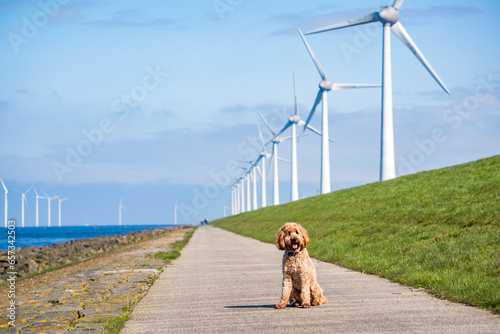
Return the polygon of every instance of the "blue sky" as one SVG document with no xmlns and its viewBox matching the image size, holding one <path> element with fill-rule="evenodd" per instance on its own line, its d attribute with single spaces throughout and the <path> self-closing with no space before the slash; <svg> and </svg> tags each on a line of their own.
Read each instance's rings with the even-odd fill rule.
<svg viewBox="0 0 500 334">
<path fill-rule="evenodd" d="M 233 161 L 257 158 L 257 108 L 278 129 L 293 111 L 292 72 L 296 72 L 299 106 L 302 118 L 306 118 L 316 95 L 319 77 L 296 29 L 305 31 L 364 15 L 391 4 L 393 0 L 335 1 L 317 0 L 305 2 L 249 0 L 99 1 L 44 0 L 38 1 L 0 1 L 0 175 L 9 189 L 9 216 L 20 219 L 21 193 L 33 184 L 40 190 L 71 198 L 63 204 L 63 225 L 117 224 L 120 197 L 127 210 L 123 212 L 123 224 L 172 224 L 175 200 L 184 208 L 179 223 L 218 218 L 232 202 L 226 176 L 237 177 L 230 166 Z M 452 93 L 448 97 L 406 47 L 392 35 L 392 52 L 396 171 L 400 175 L 449 166 L 499 154 L 500 142 L 500 45 L 498 37 L 500 6 L 496 1 L 424 1 L 406 0 L 400 9 L 400 21 Z M 329 94 L 330 136 L 335 142 L 330 148 L 333 190 L 376 182 L 379 176 L 380 124 L 380 88 Z M 307 37 L 310 44 L 331 80 L 338 83 L 381 83 L 381 25 L 377 23 Z M 320 182 L 320 142 L 318 136 L 303 137 L 299 144 L 299 196 L 315 196 Z M 280 202 L 289 201 L 289 164 L 280 164 Z M 26 225 L 34 225 L 34 193 L 29 192 Z M 40 225 L 47 225 L 47 200 L 41 200 Z M 289 157 L 290 143 L 280 145 L 280 156 Z M 268 202 L 272 199 L 272 172 L 268 177 Z M 52 201 L 52 224 L 57 223 L 56 201 Z M 320 128 L 319 112 L 311 124 Z M 0 198 L 0 212 L 3 212 L 3 194 Z"/>
</svg>

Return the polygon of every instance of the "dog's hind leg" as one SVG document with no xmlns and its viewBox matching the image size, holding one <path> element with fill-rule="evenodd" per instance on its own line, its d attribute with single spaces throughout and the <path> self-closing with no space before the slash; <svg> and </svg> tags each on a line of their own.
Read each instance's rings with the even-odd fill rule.
<svg viewBox="0 0 500 334">
<path fill-rule="evenodd" d="M 311 293 L 311 297 L 312 303 L 310 303 L 314 306 L 316 306 L 328 303 L 328 299 L 327 298 L 323 296 L 323 291 L 322 289 L 317 282 L 315 282 L 311 284 L 311 290 L 310 288 Z"/>
</svg>

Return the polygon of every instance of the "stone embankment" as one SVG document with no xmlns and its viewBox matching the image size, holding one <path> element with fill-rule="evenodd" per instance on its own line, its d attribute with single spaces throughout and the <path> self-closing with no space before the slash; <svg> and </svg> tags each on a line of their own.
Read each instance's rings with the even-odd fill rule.
<svg viewBox="0 0 500 334">
<path fill-rule="evenodd" d="M 20 280 L 15 282 L 15 327 L 8 325 L 9 285 L 0 287 L 0 333 L 104 333 L 104 320 L 122 315 L 122 308 L 131 305 L 146 293 L 164 266 L 163 260 L 154 257 L 157 252 L 168 252 L 172 243 L 181 239 L 192 229 L 160 229 L 147 235 L 135 233 L 133 237 L 119 236 L 113 247 L 125 244 L 125 239 L 129 240 L 129 244 L 70 264 L 54 270 Z M 84 256 L 108 248 L 97 238 L 68 244 L 85 251 L 78 253 Z M 57 248 L 59 258 L 65 255 L 60 245 L 55 247 L 49 245 L 49 249 Z M 30 258 L 36 260 L 37 255 Z M 143 240 L 134 243 L 133 240 Z M 149 236 L 158 236 L 150 239 Z M 24 259 L 18 263 L 23 264 Z"/>
<path fill-rule="evenodd" d="M 32 246 L 20 249 L 16 253 L 16 269 L 18 277 L 22 277 L 34 273 L 42 271 L 51 267 L 59 266 L 115 248 L 150 238 L 159 236 L 175 229 L 181 228 L 180 226 L 133 232 L 121 235 L 105 236 L 88 239 L 82 239 L 41 247 L 36 247 Z M 0 251 L 0 282 L 6 281 L 9 266 L 7 251 Z"/>
</svg>

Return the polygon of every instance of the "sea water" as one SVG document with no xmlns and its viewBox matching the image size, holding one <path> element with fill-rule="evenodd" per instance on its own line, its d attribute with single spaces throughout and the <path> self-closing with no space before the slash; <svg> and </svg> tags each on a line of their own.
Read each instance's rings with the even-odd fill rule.
<svg viewBox="0 0 500 334">
<path fill-rule="evenodd" d="M 33 246 L 38 247 L 71 241 L 72 240 L 92 238 L 103 236 L 121 235 L 126 233 L 174 226 L 172 225 L 123 225 L 121 226 L 113 225 L 107 226 L 79 226 L 47 227 L 26 227 L 22 228 L 18 226 L 14 229 L 15 240 L 7 238 L 9 229 L 1 227 L 0 230 L 1 237 L 0 244 L 0 250 L 7 250 L 14 240 L 16 248 Z"/>
</svg>

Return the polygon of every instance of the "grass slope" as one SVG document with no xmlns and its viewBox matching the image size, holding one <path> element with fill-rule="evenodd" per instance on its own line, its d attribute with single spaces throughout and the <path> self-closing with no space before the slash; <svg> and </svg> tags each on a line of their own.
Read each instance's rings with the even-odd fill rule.
<svg viewBox="0 0 500 334">
<path fill-rule="evenodd" d="M 500 312 L 500 155 L 453 167 L 410 175 L 391 180 L 339 191 L 278 206 L 270 207 L 214 221 L 214 225 L 273 244 L 277 231 L 284 222 L 292 221 L 300 223 L 307 229 L 311 240 L 308 249 L 312 257 L 356 270 L 379 275 L 410 286 L 426 288 L 428 292 L 447 299 Z"/>
</svg>

